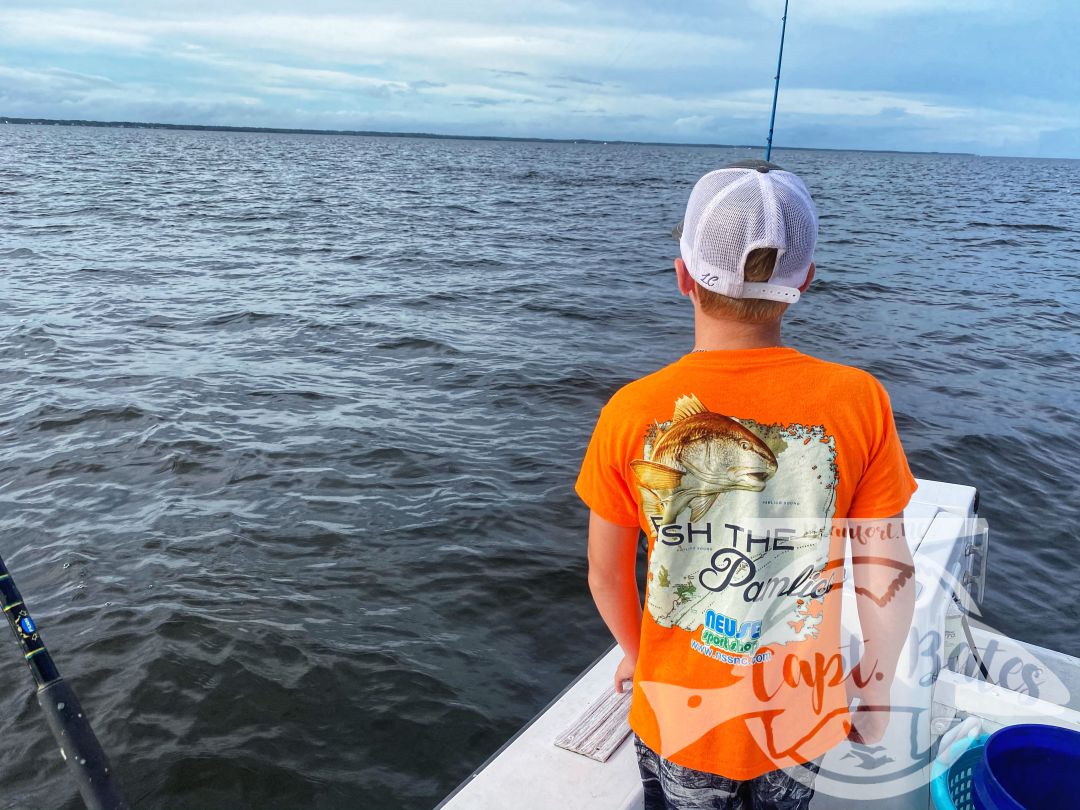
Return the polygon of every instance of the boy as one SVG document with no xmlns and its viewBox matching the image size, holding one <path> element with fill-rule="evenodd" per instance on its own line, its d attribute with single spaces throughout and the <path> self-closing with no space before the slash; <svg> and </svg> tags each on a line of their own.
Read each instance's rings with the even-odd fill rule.
<svg viewBox="0 0 1080 810">
<path fill-rule="evenodd" d="M 694 187 L 679 229 L 681 257 L 674 262 L 679 289 L 694 305 L 694 349 L 672 365 L 620 389 L 602 410 L 577 482 L 577 491 L 590 509 L 588 582 L 599 611 L 626 656 L 615 673 L 616 690 L 633 679 L 631 717 L 647 810 L 718 808 L 806 810 L 813 794 L 813 778 L 825 752 L 846 738 L 868 744 L 881 738 L 888 719 L 889 687 L 912 614 L 914 595 L 911 558 L 902 531 L 901 514 L 916 486 L 895 430 L 889 399 L 881 385 L 867 372 L 811 358 L 781 344 L 781 317 L 813 280 L 817 217 L 811 197 L 798 176 L 764 161 L 743 161 L 706 174 Z M 855 538 L 853 577 L 865 646 L 856 668 L 845 674 L 839 648 L 844 550 L 847 536 Z M 639 530 L 650 541 L 644 614 L 634 571 Z M 860 697 L 859 713 L 848 713 L 849 695 Z"/>
</svg>

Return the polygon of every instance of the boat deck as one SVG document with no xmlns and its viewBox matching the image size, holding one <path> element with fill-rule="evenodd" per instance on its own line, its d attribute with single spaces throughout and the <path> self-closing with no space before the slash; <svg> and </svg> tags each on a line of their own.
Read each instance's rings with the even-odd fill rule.
<svg viewBox="0 0 1080 810">
<path fill-rule="evenodd" d="M 625 740 L 606 763 L 556 747 L 554 742 L 608 687 L 622 652 L 614 646 L 575 680 L 561 694 L 438 806 L 447 810 L 541 810 L 629 810 L 642 807 L 642 793 L 631 740 Z M 974 516 L 977 496 L 974 488 L 921 480 L 919 489 L 905 513 L 907 538 L 916 560 L 936 558 L 935 566 L 958 565 L 967 554 L 957 547 L 958 521 Z M 926 784 L 900 797 L 872 797 L 879 810 L 924 808 L 930 804 Z M 928 722 L 920 737 L 927 753 L 919 766 L 929 770 L 931 689 L 923 687 L 915 696 L 905 696 L 923 709 Z M 865 805 L 865 801 L 844 800 L 821 794 L 813 799 L 813 810 L 832 810 Z M 944 622 L 945 605 L 940 602 L 916 610 L 916 621 L 937 626 Z M 925 667 L 920 651 L 913 651 L 900 666 Z M 894 745 L 907 745 L 908 731 L 900 728 Z M 843 757 L 845 751 L 830 752 L 826 759 Z M 853 594 L 843 610 L 855 609 Z M 931 679 L 938 673 L 936 669 L 928 673 Z"/>
</svg>

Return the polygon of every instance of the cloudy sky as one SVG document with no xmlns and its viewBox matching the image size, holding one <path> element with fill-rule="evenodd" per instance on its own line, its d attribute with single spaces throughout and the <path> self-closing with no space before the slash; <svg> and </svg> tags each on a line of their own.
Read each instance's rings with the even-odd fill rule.
<svg viewBox="0 0 1080 810">
<path fill-rule="evenodd" d="M 0 116 L 61 118 L 711 143 L 761 143 L 766 133 L 783 0 L 554 0 L 310 0 L 304 4 L 279 0 L 99 0 L 4 0 L 0 8 Z M 791 0 L 776 137 L 777 145 L 977 152 L 983 154 L 1080 158 L 1080 3 L 1075 0 Z"/>
</svg>

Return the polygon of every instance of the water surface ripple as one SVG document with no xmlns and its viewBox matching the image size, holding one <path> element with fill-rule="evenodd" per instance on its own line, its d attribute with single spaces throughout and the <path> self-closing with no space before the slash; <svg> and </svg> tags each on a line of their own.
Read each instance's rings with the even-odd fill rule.
<svg viewBox="0 0 1080 810">
<path fill-rule="evenodd" d="M 0 507 L 0 544 L 62 668 L 75 682 L 139 809 L 431 807 L 609 643 L 586 592 L 582 509 L 570 487 L 599 407 L 620 384 L 675 359 L 691 346 L 690 315 L 669 271 L 675 245 L 667 237 L 694 179 L 745 150 L 0 126 Z M 1077 381 L 1080 371 L 1080 163 L 957 156 L 779 151 L 778 162 L 803 174 L 822 212 L 818 281 L 789 319 L 789 342 L 805 351 L 868 368 L 888 385 L 917 475 L 978 485 L 993 533 L 989 621 L 1030 641 L 1080 654 L 1075 634 L 1080 455 Z M 10 743 L 0 767 L 0 808 L 79 807 L 32 697 L 28 675 L 13 646 L 0 647 L 0 735 Z"/>
</svg>

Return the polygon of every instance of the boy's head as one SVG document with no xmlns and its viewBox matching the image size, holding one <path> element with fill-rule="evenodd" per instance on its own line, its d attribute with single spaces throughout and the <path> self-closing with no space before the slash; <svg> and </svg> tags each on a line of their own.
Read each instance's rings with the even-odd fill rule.
<svg viewBox="0 0 1080 810">
<path fill-rule="evenodd" d="M 734 163 L 701 177 L 690 194 L 685 219 L 672 234 L 679 238 L 682 257 L 675 263 L 685 292 L 693 291 L 701 311 L 715 317 L 750 322 L 761 322 L 779 319 L 789 304 L 796 302 L 813 277 L 813 256 L 818 230 L 816 210 L 806 187 L 797 176 L 765 161 L 753 160 Z"/>
</svg>

